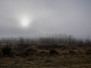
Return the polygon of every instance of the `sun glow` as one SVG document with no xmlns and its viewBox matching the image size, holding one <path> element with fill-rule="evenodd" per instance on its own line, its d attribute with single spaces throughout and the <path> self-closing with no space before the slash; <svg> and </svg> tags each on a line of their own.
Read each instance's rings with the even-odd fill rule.
<svg viewBox="0 0 91 68">
<path fill-rule="evenodd" d="M 25 17 L 21 19 L 20 25 L 25 28 L 30 26 L 31 24 L 31 20 L 29 18 Z"/>
</svg>

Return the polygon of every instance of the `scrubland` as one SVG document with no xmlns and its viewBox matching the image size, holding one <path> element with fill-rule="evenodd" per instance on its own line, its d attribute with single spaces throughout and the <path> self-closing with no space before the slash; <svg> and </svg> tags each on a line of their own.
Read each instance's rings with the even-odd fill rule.
<svg viewBox="0 0 91 68">
<path fill-rule="evenodd" d="M 21 43 L 0 43 L 0 68 L 91 68 L 91 45 L 90 41 L 89 43 L 24 43 L 24 41 L 19 42 Z"/>
</svg>

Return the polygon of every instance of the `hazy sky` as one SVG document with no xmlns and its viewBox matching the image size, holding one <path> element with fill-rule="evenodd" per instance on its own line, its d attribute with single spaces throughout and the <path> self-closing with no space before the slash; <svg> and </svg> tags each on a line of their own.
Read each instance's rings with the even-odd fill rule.
<svg viewBox="0 0 91 68">
<path fill-rule="evenodd" d="M 79 37 L 82 38 L 89 38 L 87 37 L 91 38 L 91 0 L 0 0 L 0 37 L 9 37 L 18 36 L 16 37 L 21 36 L 34 36 L 40 34 L 40 35 L 47 34 L 54 34 L 58 33 L 61 34 L 65 34 L 72 35 L 79 38 Z M 20 24 L 21 22 L 24 18 L 24 17 L 28 18 L 30 21 L 31 19 L 31 21 L 28 27 L 26 28 L 21 26 Z"/>
</svg>

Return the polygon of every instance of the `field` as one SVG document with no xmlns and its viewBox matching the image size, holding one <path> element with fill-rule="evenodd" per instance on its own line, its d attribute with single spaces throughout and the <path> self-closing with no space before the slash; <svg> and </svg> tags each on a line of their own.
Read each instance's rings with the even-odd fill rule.
<svg viewBox="0 0 91 68">
<path fill-rule="evenodd" d="M 46 45 L 42 44 L 33 44 L 31 45 L 27 44 L 29 45 L 25 44 L 11 45 L 8 44 L 8 45 L 1 46 L 0 49 L 1 47 L 0 52 L 0 68 L 91 68 L 91 46 L 86 44 L 84 45 L 85 44 L 76 45 L 78 44 L 73 45 L 75 44 L 44 44 Z"/>
</svg>

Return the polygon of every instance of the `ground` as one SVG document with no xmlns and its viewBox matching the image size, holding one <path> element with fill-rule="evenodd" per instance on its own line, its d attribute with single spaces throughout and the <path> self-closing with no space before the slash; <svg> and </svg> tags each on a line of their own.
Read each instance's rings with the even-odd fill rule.
<svg viewBox="0 0 91 68">
<path fill-rule="evenodd" d="M 15 56 L 11 57 L 5 56 L 7 57 L 1 57 L 0 60 L 0 68 L 91 68 L 91 54 L 90 54 L 91 52 L 88 53 L 87 51 L 91 51 L 86 49 L 88 48 L 78 48 L 78 47 L 74 49 L 56 49 L 56 48 L 54 49 L 56 52 L 52 53 L 50 53 L 50 49 L 46 50 L 47 49 L 38 49 L 37 47 L 37 53 L 33 54 L 31 54 L 28 56 L 23 56 L 25 57 L 19 56 Z M 55 53 L 57 52 L 58 52 L 59 53 Z M 90 47 L 89 48 L 90 50 Z"/>
</svg>

